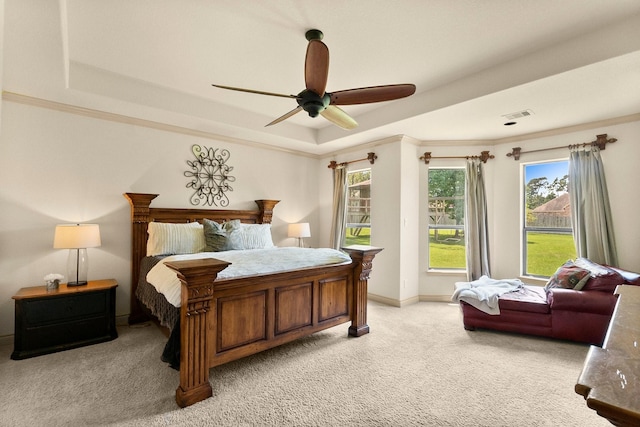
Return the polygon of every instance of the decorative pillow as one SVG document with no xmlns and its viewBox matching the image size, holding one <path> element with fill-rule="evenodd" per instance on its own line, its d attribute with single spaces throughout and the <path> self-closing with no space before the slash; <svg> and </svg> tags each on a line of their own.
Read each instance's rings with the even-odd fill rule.
<svg viewBox="0 0 640 427">
<path fill-rule="evenodd" d="M 592 278 L 584 286 L 583 290 L 596 291 L 600 291 L 612 293 L 618 285 L 625 283 L 625 279 L 621 274 L 610 267 L 598 264 L 586 258 L 577 258 L 575 262 L 576 265 L 589 271 Z"/>
<path fill-rule="evenodd" d="M 546 291 L 552 288 L 564 288 L 577 290 L 581 290 L 589 280 L 591 278 L 589 270 L 577 266 L 573 261 L 570 260 L 557 269 L 553 276 L 550 278 L 545 287 Z"/>
<path fill-rule="evenodd" d="M 245 224 L 237 220 L 221 223 L 203 218 L 204 232 L 206 244 L 205 251 L 215 252 L 219 251 L 232 250 L 259 249 L 274 247 L 271 234 L 271 224 Z"/>
<path fill-rule="evenodd" d="M 227 250 L 229 249 L 228 238 L 229 234 L 234 230 L 240 227 L 240 220 L 233 220 L 228 222 L 220 223 L 205 218 L 203 220 L 205 243 L 205 251 L 210 252 L 215 252 Z"/>
<path fill-rule="evenodd" d="M 205 247 L 205 242 L 203 230 L 203 226 L 197 222 L 189 223 L 172 223 L 150 222 L 148 226 L 147 256 L 185 254 L 197 253 L 203 251 Z"/>
<path fill-rule="evenodd" d="M 275 247 L 272 240 L 271 229 L 271 224 L 243 224 L 241 223 L 239 228 L 232 230 L 228 237 L 228 241 L 230 249 L 237 249 L 241 250 L 252 249 L 263 249 Z"/>
</svg>

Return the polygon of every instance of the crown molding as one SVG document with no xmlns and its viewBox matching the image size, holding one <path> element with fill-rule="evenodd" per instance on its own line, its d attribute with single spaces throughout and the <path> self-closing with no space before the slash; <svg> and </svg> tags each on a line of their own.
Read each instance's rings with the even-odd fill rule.
<svg viewBox="0 0 640 427">
<path fill-rule="evenodd" d="M 7 91 L 2 91 L 2 100 L 36 107 L 49 109 L 61 112 L 108 121 L 138 126 L 158 130 L 203 138 L 275 151 L 277 151 L 309 158 L 320 159 L 322 156 L 301 151 L 284 148 L 249 140 L 230 137 L 214 133 L 155 121 L 89 108 L 58 102 L 36 97 L 29 96 Z"/>
</svg>

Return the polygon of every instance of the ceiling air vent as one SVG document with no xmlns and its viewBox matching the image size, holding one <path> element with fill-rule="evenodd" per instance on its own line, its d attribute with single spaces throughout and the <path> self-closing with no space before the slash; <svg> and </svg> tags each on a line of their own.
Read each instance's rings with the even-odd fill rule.
<svg viewBox="0 0 640 427">
<path fill-rule="evenodd" d="M 534 114 L 532 110 L 529 109 L 507 114 L 501 116 L 509 120 L 513 120 L 516 119 L 530 116 Z"/>
</svg>

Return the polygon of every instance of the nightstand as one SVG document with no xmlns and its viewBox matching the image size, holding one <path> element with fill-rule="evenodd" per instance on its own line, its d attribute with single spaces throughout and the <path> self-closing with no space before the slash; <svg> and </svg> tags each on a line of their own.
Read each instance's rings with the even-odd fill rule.
<svg viewBox="0 0 640 427">
<path fill-rule="evenodd" d="M 15 323 L 14 350 L 10 358 L 17 360 L 112 340 L 118 337 L 115 325 L 115 290 L 118 285 L 115 279 L 89 281 L 87 285 L 70 287 L 62 283 L 57 290 L 47 291 L 45 286 L 28 287 L 20 289 L 17 294 L 12 297 L 15 301 Z"/>
</svg>

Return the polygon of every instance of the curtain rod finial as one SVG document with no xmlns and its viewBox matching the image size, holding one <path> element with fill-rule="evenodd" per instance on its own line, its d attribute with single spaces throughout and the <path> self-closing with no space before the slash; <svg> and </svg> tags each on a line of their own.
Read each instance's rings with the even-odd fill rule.
<svg viewBox="0 0 640 427">
<path fill-rule="evenodd" d="M 489 151 L 481 151 L 480 160 L 484 163 L 486 163 L 488 159 L 493 159 L 496 157 L 493 155 L 489 154 Z"/>
<path fill-rule="evenodd" d="M 369 164 L 374 164 L 374 162 L 377 158 L 377 157 L 374 152 L 369 152 L 367 156 L 367 160 L 371 163 Z"/>
<path fill-rule="evenodd" d="M 507 157 L 514 157 L 514 160 L 519 160 L 521 152 L 521 147 L 516 147 L 512 148 L 512 153 L 506 153 Z"/>
<path fill-rule="evenodd" d="M 424 161 L 425 164 L 429 164 L 431 157 L 431 152 L 425 152 L 419 159 Z"/>
</svg>

